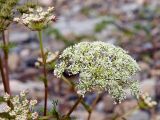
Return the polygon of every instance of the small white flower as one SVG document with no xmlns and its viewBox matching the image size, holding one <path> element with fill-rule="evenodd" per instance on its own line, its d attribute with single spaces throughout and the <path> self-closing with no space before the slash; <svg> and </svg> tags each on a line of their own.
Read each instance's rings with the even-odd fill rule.
<svg viewBox="0 0 160 120">
<path fill-rule="evenodd" d="M 31 106 L 35 106 L 37 104 L 37 100 L 31 100 L 30 103 Z"/>
<path fill-rule="evenodd" d="M 25 97 L 27 92 L 28 91 L 24 90 L 20 92 L 20 96 L 23 97 Z"/>
<path fill-rule="evenodd" d="M 29 102 L 26 98 L 26 100 L 22 101 L 23 106 L 27 106 Z"/>
<path fill-rule="evenodd" d="M 39 13 L 43 11 L 42 7 L 38 7 L 37 9 L 37 13 L 38 11 Z"/>
<path fill-rule="evenodd" d="M 54 9 L 54 7 L 49 7 L 47 11 L 50 12 L 52 12 Z"/>
<path fill-rule="evenodd" d="M 5 93 L 5 95 L 3 97 L 5 101 L 8 101 L 10 99 L 10 95 L 7 93 Z"/>
<path fill-rule="evenodd" d="M 29 8 L 29 12 L 34 12 L 34 9 L 33 8 Z"/>
<path fill-rule="evenodd" d="M 9 114 L 11 116 L 15 116 L 16 115 L 15 111 L 10 111 Z"/>
<path fill-rule="evenodd" d="M 38 118 L 38 114 L 39 113 L 36 112 L 32 113 L 31 117 L 32 115 L 32 119 L 37 119 Z"/>
<path fill-rule="evenodd" d="M 30 120 L 30 117 L 36 118 L 38 117 L 38 113 L 34 112 L 33 114 L 35 104 L 37 103 L 37 100 L 31 100 L 29 104 L 29 99 L 28 101 L 26 94 L 27 96 L 28 91 L 25 90 L 21 92 L 20 95 L 13 96 L 10 98 L 11 97 L 7 94 L 4 95 L 4 98 L 8 100 L 9 99 L 12 105 L 12 107 L 9 107 L 7 104 L 7 100 L 3 107 L 2 111 L 7 113 L 11 116 L 14 117 L 14 120 Z M 1 120 L 1 117 L 0 119 Z"/>
<path fill-rule="evenodd" d="M 13 21 L 15 22 L 19 22 L 20 20 L 20 18 L 14 18 Z"/>
<path fill-rule="evenodd" d="M 12 109 L 7 105 L 5 105 L 3 108 L 4 112 L 8 112 Z"/>
</svg>

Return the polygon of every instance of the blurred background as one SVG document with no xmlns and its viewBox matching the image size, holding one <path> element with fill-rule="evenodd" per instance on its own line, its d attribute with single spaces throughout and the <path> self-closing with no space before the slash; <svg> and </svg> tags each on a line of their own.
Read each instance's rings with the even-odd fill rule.
<svg viewBox="0 0 160 120">
<path fill-rule="evenodd" d="M 141 72 L 135 78 L 140 81 L 140 86 L 143 92 L 148 92 L 152 97 L 152 98 L 158 102 L 157 106 L 153 109 L 143 110 L 137 110 L 126 119 L 129 120 L 160 120 L 160 106 L 159 102 L 160 98 L 160 0 L 37 0 L 33 0 L 44 7 L 53 6 L 55 7 L 55 14 L 57 18 L 57 21 L 43 31 L 43 40 L 45 49 L 53 52 L 60 51 L 69 46 L 82 41 L 101 41 L 111 43 L 115 45 L 120 46 L 129 52 L 130 55 L 137 60 L 141 68 Z M 35 67 L 35 63 L 40 55 L 39 45 L 36 32 L 31 31 L 19 24 L 12 24 L 9 28 L 9 40 L 17 45 L 10 50 L 9 58 L 10 80 L 12 93 L 16 94 L 25 89 L 30 89 L 30 96 L 39 100 L 39 106 L 36 110 L 40 110 L 44 103 L 43 98 L 44 97 L 43 90 L 43 82 L 39 80 L 41 71 Z M 49 95 L 48 106 L 50 110 L 53 107 L 52 103 L 54 100 L 58 100 L 57 109 L 62 113 L 66 113 L 68 110 L 74 103 L 77 98 L 77 96 L 70 87 L 52 75 L 54 74 L 52 68 L 49 72 Z M 107 93 L 103 93 L 98 102 L 92 115 L 92 120 L 112 120 L 112 116 L 116 114 L 120 115 L 132 109 L 137 103 L 135 98 L 129 95 L 127 96 L 127 100 L 118 105 L 113 104 L 113 100 Z M 85 110 L 82 105 L 79 105 L 76 111 L 71 115 L 79 120 L 86 120 L 88 114 Z M 91 105 L 97 94 L 91 93 L 86 95 L 85 100 L 88 105 Z M 3 86 L 1 81 L 0 84 L 0 91 L 3 92 Z M 25 0 L 21 0 L 20 4 L 26 2 Z M 73 79 L 73 77 L 69 77 L 69 79 Z"/>
</svg>

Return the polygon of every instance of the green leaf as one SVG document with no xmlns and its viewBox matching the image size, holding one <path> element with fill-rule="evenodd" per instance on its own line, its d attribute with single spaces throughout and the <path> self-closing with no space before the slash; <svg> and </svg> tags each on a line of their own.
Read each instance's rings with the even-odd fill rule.
<svg viewBox="0 0 160 120">
<path fill-rule="evenodd" d="M 0 103 L 5 102 L 3 97 L 1 95 L 0 98 Z"/>
</svg>

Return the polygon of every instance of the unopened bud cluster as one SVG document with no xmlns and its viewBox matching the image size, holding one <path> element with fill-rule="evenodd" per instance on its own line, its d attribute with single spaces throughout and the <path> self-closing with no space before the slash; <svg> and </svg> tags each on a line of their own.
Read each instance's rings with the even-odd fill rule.
<svg viewBox="0 0 160 120">
<path fill-rule="evenodd" d="M 114 46 L 114 45 L 102 42 L 82 42 L 80 43 L 70 47 L 66 48 L 59 57 L 59 60 L 55 68 L 54 73 L 56 76 L 61 77 L 64 71 L 67 71 L 70 75 L 74 75 L 79 74 L 79 80 L 76 84 L 78 91 L 77 90 L 78 93 L 83 95 L 87 92 L 94 91 L 100 92 L 104 91 L 108 91 L 111 96 L 120 102 L 121 100 L 125 99 L 126 93 L 125 91 L 128 87 L 134 95 L 139 96 L 139 85 L 137 81 L 131 79 L 133 75 L 135 75 L 137 71 L 141 70 L 140 69 L 138 65 L 134 59 L 129 55 L 128 55 L 126 51 L 119 47 Z"/>
<path fill-rule="evenodd" d="M 55 20 L 55 16 L 53 14 L 54 7 L 50 7 L 46 10 L 45 10 L 41 7 L 38 6 L 34 8 L 28 8 L 29 13 L 28 11 L 28 13 L 23 13 L 21 17 L 19 18 L 14 18 L 15 23 L 16 22 L 20 22 L 32 30 L 36 30 L 39 31 L 43 29 L 51 22 Z"/>
<path fill-rule="evenodd" d="M 3 110 L 2 114 L 3 113 L 7 114 L 7 118 L 3 117 L 5 116 L 0 116 L 0 120 L 10 120 L 8 119 L 13 120 L 36 120 L 38 117 L 38 113 L 36 112 L 34 112 L 34 108 L 37 103 L 37 100 L 28 100 L 27 97 L 27 91 L 23 91 L 19 94 L 21 95 L 17 95 L 13 97 L 12 97 L 6 93 L 3 98 L 6 103 L 6 104 L 3 109 Z M 11 105 L 9 106 L 7 105 L 8 101 Z"/>
<path fill-rule="evenodd" d="M 155 107 L 157 104 L 157 102 L 153 100 L 152 99 L 149 95 L 148 93 L 143 93 L 145 94 L 140 95 L 139 100 L 139 107 L 143 109 L 147 109 Z"/>
</svg>

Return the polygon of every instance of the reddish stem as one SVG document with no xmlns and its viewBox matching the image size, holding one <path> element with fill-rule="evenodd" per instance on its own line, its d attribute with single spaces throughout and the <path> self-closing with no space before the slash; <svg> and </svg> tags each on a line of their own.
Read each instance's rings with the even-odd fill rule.
<svg viewBox="0 0 160 120">
<path fill-rule="evenodd" d="M 8 40 L 6 38 L 5 31 L 2 32 L 3 41 L 4 49 L 3 47 L 4 57 L 4 64 L 5 72 L 4 70 L 5 78 L 6 85 L 7 91 L 7 93 L 11 95 L 10 87 L 9 78 L 9 73 L 8 60 Z"/>
</svg>

